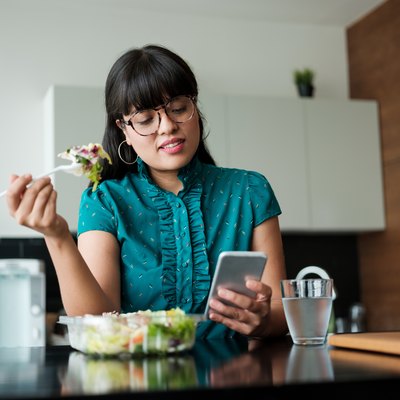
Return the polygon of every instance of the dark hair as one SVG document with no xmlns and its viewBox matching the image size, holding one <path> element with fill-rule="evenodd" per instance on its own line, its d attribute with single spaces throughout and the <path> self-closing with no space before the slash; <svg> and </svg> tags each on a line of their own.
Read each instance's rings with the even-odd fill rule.
<svg viewBox="0 0 400 400">
<path fill-rule="evenodd" d="M 137 164 L 127 165 L 120 160 L 118 153 L 118 147 L 125 137 L 121 129 L 117 127 L 115 121 L 130 113 L 132 108 L 138 109 L 153 108 L 163 103 L 169 98 L 179 95 L 186 95 L 195 96 L 197 101 L 198 88 L 196 79 L 188 64 L 179 56 L 166 48 L 155 45 L 148 45 L 141 48 L 131 49 L 121 56 L 113 65 L 107 77 L 105 90 L 106 124 L 102 145 L 111 157 L 113 164 L 103 163 L 102 180 L 115 178 L 120 180 L 127 172 L 137 171 Z M 215 165 L 215 162 L 209 152 L 204 141 L 204 119 L 199 110 L 200 142 L 196 154 L 200 161 Z M 133 161 L 137 156 L 132 147 L 128 145 L 121 145 L 121 156 L 127 161 Z"/>
</svg>

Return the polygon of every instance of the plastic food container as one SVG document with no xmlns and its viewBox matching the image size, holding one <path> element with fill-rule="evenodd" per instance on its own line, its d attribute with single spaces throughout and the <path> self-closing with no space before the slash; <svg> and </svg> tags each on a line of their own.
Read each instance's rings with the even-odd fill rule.
<svg viewBox="0 0 400 400">
<path fill-rule="evenodd" d="M 71 347 L 89 355 L 100 356 L 121 356 L 167 354 L 183 352 L 192 348 L 195 341 L 197 320 L 177 308 L 165 311 L 141 311 L 134 313 L 119 314 L 109 313 L 101 315 L 89 315 L 73 317 L 60 316 L 58 323 L 67 325 L 69 339 Z"/>
</svg>

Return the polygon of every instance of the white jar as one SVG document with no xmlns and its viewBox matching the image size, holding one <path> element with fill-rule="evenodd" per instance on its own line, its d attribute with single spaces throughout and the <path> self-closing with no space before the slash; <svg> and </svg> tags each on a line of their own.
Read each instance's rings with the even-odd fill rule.
<svg viewBox="0 0 400 400">
<path fill-rule="evenodd" d="M 42 260 L 26 259 L 2 259 L 0 262 L 0 347 L 44 346 L 46 342 L 45 311 L 45 281 L 44 264 Z"/>
</svg>

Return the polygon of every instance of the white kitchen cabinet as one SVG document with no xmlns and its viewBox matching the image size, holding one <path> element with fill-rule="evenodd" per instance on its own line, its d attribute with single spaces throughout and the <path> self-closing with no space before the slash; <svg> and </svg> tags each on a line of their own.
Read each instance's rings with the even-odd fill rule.
<svg viewBox="0 0 400 400">
<path fill-rule="evenodd" d="M 377 103 L 375 101 L 281 98 L 229 95 L 200 92 L 199 107 L 206 119 L 205 131 L 210 132 L 206 141 L 218 165 L 260 171 L 270 181 L 283 211 L 279 221 L 283 232 L 359 232 L 381 230 L 385 228 L 382 174 Z M 47 169 L 66 162 L 57 157 L 58 153 L 75 144 L 86 144 L 90 142 L 101 142 L 105 123 L 103 88 L 54 86 L 48 90 L 45 101 L 46 143 Z M 87 179 L 60 172 L 53 178 L 58 192 L 58 211 L 68 219 L 71 230 L 76 230 L 81 191 L 89 184 Z"/>
<path fill-rule="evenodd" d="M 311 205 L 311 226 L 313 230 L 326 231 L 331 230 L 354 231 L 363 231 L 380 230 L 385 228 L 384 207 L 380 140 L 377 103 L 373 101 L 358 100 L 346 101 L 309 99 L 302 101 L 304 106 L 306 139 L 307 144 L 308 176 Z"/>
<path fill-rule="evenodd" d="M 383 189 L 377 103 L 373 101 L 312 99 L 286 99 L 246 96 L 221 96 L 220 104 L 225 106 L 224 112 L 215 113 L 208 119 L 225 118 L 225 123 L 210 121 L 226 132 L 212 131 L 210 135 L 224 135 L 226 142 L 224 148 L 209 146 L 216 159 L 227 160 L 223 165 L 256 170 L 264 174 L 270 182 L 280 203 L 283 213 L 280 219 L 282 232 L 357 232 L 381 230 L 385 228 Z M 203 104 L 207 101 L 207 93 L 203 97 Z M 212 101 L 216 105 L 215 94 Z"/>
<path fill-rule="evenodd" d="M 280 218 L 280 223 L 285 229 L 298 230 L 310 226 L 309 193 L 307 185 L 306 153 L 303 124 L 303 112 L 301 104 L 293 99 L 273 99 L 260 97 L 230 96 L 227 100 L 227 110 L 228 154 L 228 166 L 259 171 L 269 180 L 281 206 L 283 212 Z"/>
</svg>

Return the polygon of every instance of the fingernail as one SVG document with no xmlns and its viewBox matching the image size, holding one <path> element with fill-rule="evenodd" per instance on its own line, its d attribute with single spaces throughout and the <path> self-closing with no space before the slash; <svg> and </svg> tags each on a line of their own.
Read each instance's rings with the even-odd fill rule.
<svg viewBox="0 0 400 400">
<path fill-rule="evenodd" d="M 222 288 L 218 290 L 218 295 L 222 297 L 227 295 L 228 292 L 224 289 Z"/>
</svg>

